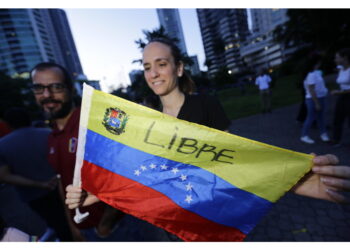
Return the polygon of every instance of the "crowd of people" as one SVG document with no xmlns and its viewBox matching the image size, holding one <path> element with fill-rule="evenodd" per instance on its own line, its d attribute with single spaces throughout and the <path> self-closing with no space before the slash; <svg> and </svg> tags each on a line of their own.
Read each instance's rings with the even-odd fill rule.
<svg viewBox="0 0 350 250">
<path fill-rule="evenodd" d="M 329 143 L 334 147 L 340 147 L 344 125 L 347 119 L 350 125 L 350 48 L 339 49 L 335 55 L 334 61 L 338 70 L 336 80 L 339 89 L 329 91 L 326 85 L 322 69 L 322 65 L 324 61 L 324 57 L 321 52 L 313 51 L 306 59 L 306 66 L 302 75 L 302 103 L 296 120 L 303 123 L 300 139 L 303 143 L 314 144 L 315 140 L 310 135 L 310 130 L 315 124 L 318 127 L 321 141 Z M 271 112 L 271 79 L 266 69 L 258 71 L 255 83 L 259 88 L 261 99 L 261 107 L 262 113 Z M 332 132 L 327 131 L 326 116 L 326 112 L 329 107 L 327 101 L 329 95 L 336 97 L 336 104 L 333 112 Z"/>
<path fill-rule="evenodd" d="M 37 103 L 42 109 L 46 116 L 53 124 L 51 128 L 34 128 L 30 126 L 30 118 L 24 109 L 11 109 L 4 118 L 11 131 L 0 139 L 0 198 L 10 205 L 0 207 L 0 236 L 1 240 L 72 241 L 180 241 L 176 236 L 144 221 L 122 212 L 102 202 L 95 196 L 72 184 L 77 149 L 80 109 L 74 102 L 74 88 L 71 78 L 66 69 L 57 64 L 44 62 L 35 66 L 31 72 L 32 90 Z M 230 122 L 218 100 L 209 96 L 195 94 L 195 84 L 185 71 L 180 50 L 170 41 L 158 38 L 151 41 L 143 50 L 143 58 L 144 76 L 149 87 L 158 97 L 160 102 L 155 108 L 164 113 L 178 118 L 227 132 Z M 339 165 L 337 156 L 329 154 L 315 157 L 313 161 L 314 165 L 309 175 L 299 181 L 291 191 L 301 195 L 336 202 L 347 202 L 345 193 L 350 192 L 350 166 Z M 304 131 L 306 136 L 311 121 L 323 107 L 317 94 L 318 86 L 308 88 L 311 101 L 309 107 L 315 111 L 309 119 Z M 262 75 L 264 79 L 257 81 L 260 87 L 264 108 L 268 113 L 271 109 L 266 84 L 272 80 Z M 349 102 L 349 95 L 345 90 L 350 84 L 345 81 L 345 73 L 340 73 L 341 92 L 333 93 L 342 96 L 339 105 L 344 105 Z M 89 212 L 89 218 L 78 224 L 73 220 L 74 209 L 79 207 L 84 212 Z M 317 71 L 317 64 L 313 64 L 307 86 L 313 86 L 320 77 Z M 31 220 L 37 220 L 37 223 L 27 223 L 29 219 L 25 218 L 24 209 Z M 342 123 L 344 119 L 337 117 L 337 124 Z M 9 214 L 20 214 L 13 220 Z M 350 70 L 345 65 L 341 72 Z M 13 222 L 21 218 L 23 223 Z M 321 137 L 325 132 L 321 126 Z M 336 134 L 340 140 L 341 131 Z"/>
<path fill-rule="evenodd" d="M 350 120 L 350 111 L 349 107 L 350 101 L 350 51 L 350 48 L 340 49 L 335 55 L 335 63 L 337 66 L 338 72 L 336 80 L 339 89 L 331 90 L 330 94 L 336 97 L 336 104 L 333 112 L 332 137 L 329 136 L 326 125 L 326 118 L 325 118 L 327 107 L 328 109 L 327 98 L 329 92 L 324 79 L 321 68 L 323 58 L 320 53 L 314 53 L 308 58 L 308 62 L 304 76 L 304 83 L 305 103 L 307 108 L 306 117 L 303 126 L 301 136 L 301 141 L 308 144 L 314 144 L 315 140 L 310 137 L 309 131 L 315 120 L 320 132 L 320 139 L 324 142 L 329 142 L 334 147 L 339 147 L 341 144 L 342 135 L 344 124 L 347 119 Z"/>
</svg>

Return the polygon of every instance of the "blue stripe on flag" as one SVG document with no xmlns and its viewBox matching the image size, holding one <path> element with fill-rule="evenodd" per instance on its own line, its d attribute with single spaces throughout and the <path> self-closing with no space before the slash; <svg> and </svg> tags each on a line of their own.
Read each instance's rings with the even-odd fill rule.
<svg viewBox="0 0 350 250">
<path fill-rule="evenodd" d="M 272 203 L 256 195 L 240 189 L 208 171 L 199 167 L 174 161 L 146 153 L 109 139 L 88 129 L 87 134 L 84 160 L 88 161 L 117 174 L 131 179 L 160 192 L 168 197 L 181 207 L 217 223 L 236 228 L 247 235 L 272 205 Z"/>
</svg>

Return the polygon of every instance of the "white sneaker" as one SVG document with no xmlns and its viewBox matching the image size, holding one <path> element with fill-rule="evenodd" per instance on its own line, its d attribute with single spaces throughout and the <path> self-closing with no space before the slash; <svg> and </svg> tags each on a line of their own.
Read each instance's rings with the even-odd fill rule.
<svg viewBox="0 0 350 250">
<path fill-rule="evenodd" d="M 327 133 L 324 133 L 320 135 L 321 140 L 324 142 L 329 142 L 330 140 L 329 135 L 328 137 Z"/>
<path fill-rule="evenodd" d="M 313 140 L 308 136 L 303 136 L 299 139 L 303 142 L 309 144 L 313 144 L 316 142 Z"/>
</svg>

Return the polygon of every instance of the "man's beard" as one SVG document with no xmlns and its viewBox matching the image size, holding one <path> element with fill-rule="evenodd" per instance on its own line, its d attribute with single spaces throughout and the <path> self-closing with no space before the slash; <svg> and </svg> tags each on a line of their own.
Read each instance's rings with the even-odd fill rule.
<svg viewBox="0 0 350 250">
<path fill-rule="evenodd" d="M 48 98 L 41 101 L 41 105 L 43 105 L 46 103 L 51 103 L 49 102 L 55 103 L 59 103 L 61 104 L 61 108 L 58 110 L 57 111 L 44 109 L 45 115 L 48 118 L 46 119 L 53 120 L 63 118 L 67 116 L 71 111 L 73 107 L 73 101 L 64 102 L 56 100 L 49 98 Z"/>
</svg>

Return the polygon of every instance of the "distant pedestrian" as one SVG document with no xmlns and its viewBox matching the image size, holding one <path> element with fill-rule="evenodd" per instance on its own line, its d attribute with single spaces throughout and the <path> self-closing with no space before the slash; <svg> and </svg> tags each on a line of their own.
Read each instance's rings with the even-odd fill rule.
<svg viewBox="0 0 350 250">
<path fill-rule="evenodd" d="M 266 73 L 266 70 L 260 70 L 258 74 L 258 76 L 255 81 L 255 83 L 259 88 L 261 98 L 262 112 L 264 113 L 269 112 L 270 114 L 271 110 L 271 101 L 270 84 L 272 80 L 270 76 Z"/>
<path fill-rule="evenodd" d="M 340 146 L 341 139 L 343 130 L 343 125 L 346 119 L 350 119 L 350 48 L 346 48 L 338 51 L 335 56 L 335 62 L 338 66 L 339 72 L 336 81 L 339 85 L 340 89 L 338 90 L 333 90 L 330 94 L 337 96 L 337 99 L 334 113 L 333 130 L 333 146 Z"/>
<path fill-rule="evenodd" d="M 325 119 L 326 103 L 326 99 L 328 92 L 320 69 L 322 61 L 322 57 L 317 54 L 313 54 L 309 60 L 304 76 L 305 101 L 307 109 L 307 116 L 303 126 L 300 140 L 305 143 L 312 144 L 316 142 L 310 138 L 309 131 L 315 119 L 317 122 L 317 124 L 320 131 L 320 137 L 322 141 L 327 142 L 330 140 L 327 133 L 326 128 Z"/>
</svg>

